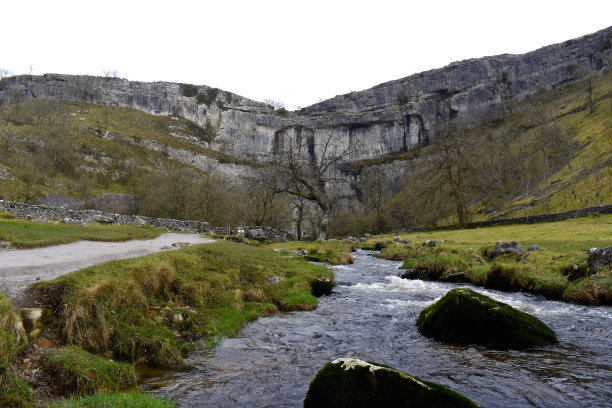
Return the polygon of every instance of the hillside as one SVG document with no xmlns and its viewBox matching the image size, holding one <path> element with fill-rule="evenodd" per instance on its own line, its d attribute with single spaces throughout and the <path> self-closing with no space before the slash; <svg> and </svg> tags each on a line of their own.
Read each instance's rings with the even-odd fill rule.
<svg viewBox="0 0 612 408">
<path fill-rule="evenodd" d="M 230 192 L 219 192 L 221 184 L 228 191 L 228 178 L 234 178 L 242 172 L 242 161 L 208 148 L 206 141 L 207 129 L 179 116 L 157 116 L 133 109 L 44 99 L 30 99 L 20 103 L 0 106 L 0 199 L 35 203 L 39 198 L 49 194 L 61 194 L 81 200 L 85 207 L 96 207 L 94 198 L 106 193 L 128 194 L 126 199 L 135 195 L 143 197 L 127 211 L 181 218 L 214 218 L 219 222 L 223 221 L 223 212 L 215 213 L 213 208 L 195 210 L 192 206 L 201 205 L 200 193 L 217 194 L 218 198 Z"/>
<path fill-rule="evenodd" d="M 116 78 L 49 74 L 41 76 L 24 75 L 0 79 L 0 199 L 33 202 L 51 193 L 74 197 L 85 207 L 99 207 L 110 200 L 123 210 L 152 216 L 206 220 L 218 225 L 243 223 L 299 230 L 302 222 L 317 230 L 331 214 L 331 233 L 344 234 L 428 224 L 443 224 L 571 210 L 612 202 L 611 73 L 612 26 L 596 33 L 520 55 L 503 55 L 467 60 L 330 99 L 293 113 L 208 86 L 160 82 L 145 83 Z M 319 176 L 318 184 L 302 185 L 287 178 L 288 164 L 278 162 L 299 144 L 303 170 Z"/>
<path fill-rule="evenodd" d="M 467 206 L 466 215 L 472 221 L 561 212 L 612 203 L 612 72 L 605 71 L 598 75 L 558 90 L 541 93 L 524 101 L 508 104 L 504 116 L 485 120 L 462 135 L 455 135 L 454 143 L 447 146 L 455 149 L 465 161 L 453 164 L 454 180 L 463 175 L 462 194 Z M 401 210 L 416 219 L 412 224 L 458 223 L 455 207 L 457 201 L 451 190 L 450 179 L 446 173 L 440 174 L 441 149 L 439 145 L 431 145 L 414 152 L 388 157 L 381 160 L 354 163 L 358 167 L 393 165 L 409 169 L 404 174 L 405 180 L 402 189 L 384 206 L 387 212 Z M 437 206 L 426 205 L 425 202 L 438 203 Z M 589 98 L 591 88 L 592 112 Z M 445 203 L 441 196 L 447 196 Z"/>
</svg>

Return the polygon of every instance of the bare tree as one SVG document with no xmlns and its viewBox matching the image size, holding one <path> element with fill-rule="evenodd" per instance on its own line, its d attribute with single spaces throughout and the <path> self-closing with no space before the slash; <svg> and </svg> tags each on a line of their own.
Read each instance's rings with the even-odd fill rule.
<svg viewBox="0 0 612 408">
<path fill-rule="evenodd" d="M 319 239 L 326 239 L 327 232 L 332 205 L 328 189 L 331 185 L 345 182 L 334 175 L 334 167 L 349 157 L 351 146 L 345 145 L 341 139 L 331 131 L 317 141 L 313 132 L 299 131 L 292 136 L 284 132 L 278 132 L 275 139 L 274 156 L 274 165 L 277 177 L 276 191 L 298 196 L 317 205 L 322 214 L 319 229 Z"/>
<path fill-rule="evenodd" d="M 365 170 L 363 180 L 363 201 L 369 208 L 375 212 L 376 216 L 376 231 L 381 232 L 384 228 L 385 224 L 382 211 L 383 205 L 390 195 L 390 187 L 388 177 L 382 169 L 377 167 L 372 167 Z"/>
<path fill-rule="evenodd" d="M 286 223 L 289 217 L 288 212 L 288 203 L 283 199 L 282 195 L 276 192 L 273 181 L 274 175 L 268 168 L 263 168 L 253 172 L 247 176 L 243 178 L 244 194 L 244 198 L 238 206 L 238 211 L 245 220 L 252 225 L 263 226 L 269 226 L 275 228 L 282 228 Z"/>
</svg>

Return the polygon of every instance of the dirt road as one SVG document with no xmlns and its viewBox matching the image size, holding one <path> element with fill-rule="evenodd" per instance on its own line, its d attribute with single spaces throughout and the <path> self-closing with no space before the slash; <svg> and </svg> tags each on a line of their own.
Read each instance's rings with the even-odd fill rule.
<svg viewBox="0 0 612 408">
<path fill-rule="evenodd" d="M 49 280 L 67 273 L 103 262 L 140 256 L 164 250 L 175 249 L 172 244 L 180 242 L 186 242 L 193 244 L 214 242 L 213 240 L 194 234 L 167 233 L 150 240 L 133 240 L 122 242 L 110 242 L 82 241 L 73 243 L 33 249 L 6 251 L 0 252 L 0 291 L 12 298 L 17 305 L 24 306 L 22 296 L 28 285 L 38 280 Z"/>
</svg>

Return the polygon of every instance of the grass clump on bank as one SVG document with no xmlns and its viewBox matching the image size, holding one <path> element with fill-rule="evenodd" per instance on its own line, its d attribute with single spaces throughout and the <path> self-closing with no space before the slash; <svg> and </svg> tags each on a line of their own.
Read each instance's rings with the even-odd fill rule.
<svg viewBox="0 0 612 408">
<path fill-rule="evenodd" d="M 330 240 L 332 241 L 291 241 L 271 244 L 269 247 L 277 249 L 285 249 L 289 251 L 305 251 L 305 257 L 310 260 L 329 263 L 333 265 L 352 264 L 354 259 L 350 253 L 356 250 L 352 242 Z"/>
<path fill-rule="evenodd" d="M 15 365 L 19 356 L 25 347 L 25 342 L 15 330 L 16 316 L 10 299 L 0 292 L 0 407 L 26 407 L 30 406 L 28 400 L 30 393 L 27 383 L 19 378 L 16 374 Z"/>
<path fill-rule="evenodd" d="M 47 299 L 48 306 L 57 312 L 55 319 L 59 334 L 65 343 L 76 345 L 90 352 L 120 361 L 168 364 L 179 362 L 186 352 L 194 348 L 193 341 L 203 337 L 211 344 L 219 336 L 234 333 L 245 323 L 265 314 L 277 311 L 306 310 L 316 307 L 318 300 L 311 293 L 311 283 L 319 278 L 334 279 L 332 274 L 326 267 L 309 264 L 305 259 L 287 257 L 271 250 L 229 242 L 218 242 L 183 249 L 101 264 L 63 276 L 52 281 L 35 283 L 31 289 L 40 299 Z"/>
<path fill-rule="evenodd" d="M 607 265 L 596 271 L 588 267 L 586 250 L 595 247 L 599 248 L 611 246 L 612 240 L 612 215 L 601 215 L 552 223 L 500 226 L 466 230 L 451 230 L 402 234 L 400 238 L 411 240 L 411 245 L 393 243 L 390 236 L 376 237 L 361 245 L 370 245 L 376 241 L 387 239 L 391 243 L 383 248 L 379 257 L 404 261 L 403 267 L 407 269 L 406 278 L 471 283 L 489 288 L 510 291 L 524 291 L 542 295 L 547 298 L 585 304 L 612 304 L 612 268 Z M 498 241 L 519 241 L 526 252 L 524 256 L 509 254 L 489 259 L 490 248 Z M 439 246 L 431 247 L 421 245 L 428 240 L 440 242 Z M 540 250 L 527 253 L 527 248 L 532 245 L 538 245 Z"/>
<path fill-rule="evenodd" d="M 17 248 L 30 248 L 69 243 L 83 240 L 106 241 L 125 241 L 131 239 L 150 239 L 161 235 L 165 230 L 144 225 L 108 225 L 96 223 L 91 223 L 86 226 L 69 224 L 50 224 L 18 219 L 8 219 L 0 216 L 0 241 L 7 241 Z"/>
<path fill-rule="evenodd" d="M 101 357 L 87 352 L 77 347 L 69 346 L 54 350 L 47 354 L 44 365 L 47 372 L 57 381 L 65 394 L 83 395 L 90 394 L 100 391 L 116 391 L 136 385 L 136 374 L 132 365 L 110 361 Z"/>
<path fill-rule="evenodd" d="M 169 401 L 145 394 L 135 393 L 97 393 L 97 394 L 81 397 L 73 396 L 68 400 L 57 402 L 51 405 L 50 408 L 173 408 L 177 405 L 173 402 Z"/>
</svg>

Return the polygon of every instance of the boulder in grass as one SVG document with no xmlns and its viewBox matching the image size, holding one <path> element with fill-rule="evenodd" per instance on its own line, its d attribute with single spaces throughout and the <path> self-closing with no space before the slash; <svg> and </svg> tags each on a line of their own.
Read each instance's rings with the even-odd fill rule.
<svg viewBox="0 0 612 408">
<path fill-rule="evenodd" d="M 502 255 L 509 254 L 513 254 L 517 260 L 520 260 L 524 254 L 524 250 L 522 246 L 519 242 L 515 241 L 503 242 L 505 241 L 498 241 L 493 248 L 489 247 L 490 248 L 485 249 L 484 256 L 490 260 Z"/>
<path fill-rule="evenodd" d="M 488 297 L 466 288 L 458 288 L 450 291 L 437 302 L 430 305 L 422 311 L 417 321 L 418 330 L 423 335 L 439 340 L 463 344 L 475 344 L 496 349 L 523 349 L 536 346 L 542 346 L 557 343 L 556 335 L 549 327 L 537 318 L 514 308 L 504 303 L 496 301 Z"/>
<path fill-rule="evenodd" d="M 606 248 L 593 248 L 588 251 L 588 263 L 590 268 L 596 271 L 600 269 L 603 266 L 611 264 L 612 252 L 612 247 L 608 247 Z"/>
<path fill-rule="evenodd" d="M 341 358 L 328 363 L 320 370 L 312 380 L 304 402 L 304 408 L 323 408 L 327 407 L 340 408 L 391 407 L 395 408 L 406 407 L 478 407 L 472 401 L 460 394 L 440 385 L 419 379 L 384 365 L 348 358 Z"/>
</svg>

